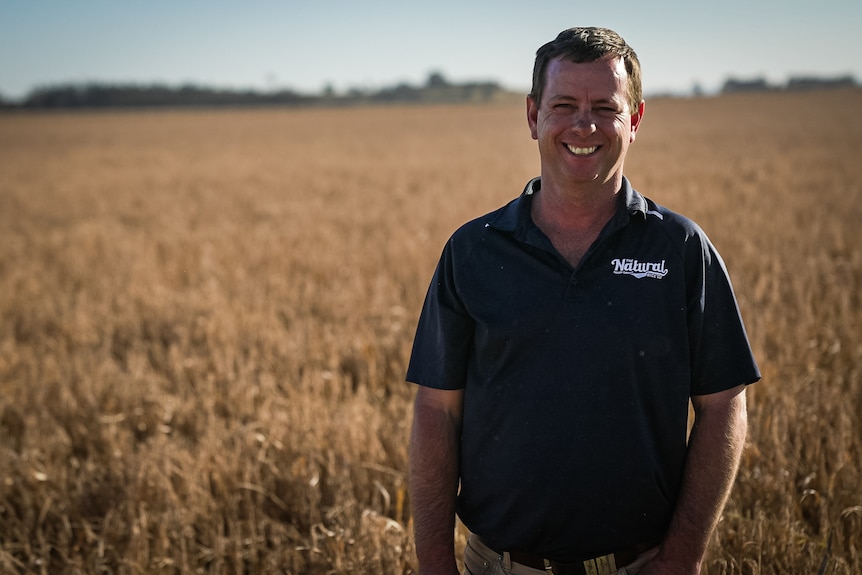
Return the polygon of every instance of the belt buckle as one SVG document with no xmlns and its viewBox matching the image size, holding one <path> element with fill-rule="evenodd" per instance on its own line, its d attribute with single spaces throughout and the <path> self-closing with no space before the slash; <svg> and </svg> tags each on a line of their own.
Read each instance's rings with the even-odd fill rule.
<svg viewBox="0 0 862 575">
<path fill-rule="evenodd" d="M 617 568 L 614 553 L 601 556 L 583 561 L 584 570 L 587 575 L 612 575 L 617 573 Z"/>
<path fill-rule="evenodd" d="M 616 575 L 617 569 L 614 553 L 611 554 L 600 556 L 583 561 L 583 568 L 585 575 Z M 556 575 L 557 573 L 553 563 L 547 559 L 543 559 L 545 571 L 550 575 Z"/>
</svg>

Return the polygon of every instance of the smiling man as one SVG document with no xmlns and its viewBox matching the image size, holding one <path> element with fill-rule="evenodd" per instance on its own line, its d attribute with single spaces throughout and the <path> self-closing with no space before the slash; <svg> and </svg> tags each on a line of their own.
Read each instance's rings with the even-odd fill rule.
<svg viewBox="0 0 862 575">
<path fill-rule="evenodd" d="M 659 205 L 635 191 L 622 171 L 645 112 L 637 55 L 616 32 L 598 27 L 568 29 L 537 51 L 531 93 L 527 99 L 527 122 L 540 151 L 541 173 L 508 205 L 461 226 L 448 241 L 431 282 L 417 330 L 406 379 L 418 385 L 411 442 L 410 479 L 417 553 L 422 573 L 457 573 L 453 532 L 456 513 L 471 532 L 464 558 L 466 573 L 558 574 L 697 574 L 735 477 L 746 432 L 745 386 L 760 379 L 724 264 L 703 231 L 694 222 Z M 696 415 L 691 435 L 687 438 L 689 401 Z"/>
</svg>

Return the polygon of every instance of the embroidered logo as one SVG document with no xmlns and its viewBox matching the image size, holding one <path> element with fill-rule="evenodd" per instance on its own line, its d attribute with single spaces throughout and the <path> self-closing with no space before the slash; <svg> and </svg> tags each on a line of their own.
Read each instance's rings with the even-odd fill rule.
<svg viewBox="0 0 862 575">
<path fill-rule="evenodd" d="M 664 259 L 660 262 L 643 262 L 633 259 L 620 259 L 618 258 L 611 261 L 614 268 L 614 274 L 621 275 L 629 275 L 639 279 L 647 277 L 651 278 L 660 279 L 664 278 L 668 273 Z"/>
</svg>

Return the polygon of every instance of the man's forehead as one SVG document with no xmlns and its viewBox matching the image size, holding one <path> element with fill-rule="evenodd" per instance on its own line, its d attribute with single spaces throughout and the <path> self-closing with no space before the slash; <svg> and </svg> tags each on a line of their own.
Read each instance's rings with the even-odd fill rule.
<svg viewBox="0 0 862 575">
<path fill-rule="evenodd" d="M 568 64 L 579 65 L 583 65 L 587 66 L 592 64 L 599 65 L 605 65 L 612 70 L 614 74 L 623 77 L 627 77 L 627 71 L 624 59 L 620 56 L 610 54 L 594 60 L 578 62 L 564 55 L 552 59 L 549 64 L 548 69 L 554 65 L 558 66 Z"/>
<path fill-rule="evenodd" d="M 578 63 L 562 57 L 551 60 L 547 70 L 546 80 L 549 86 L 576 88 L 588 82 L 592 88 L 604 88 L 610 92 L 614 92 L 625 88 L 628 77 L 624 62 L 618 57 L 610 57 L 588 62 Z"/>
</svg>

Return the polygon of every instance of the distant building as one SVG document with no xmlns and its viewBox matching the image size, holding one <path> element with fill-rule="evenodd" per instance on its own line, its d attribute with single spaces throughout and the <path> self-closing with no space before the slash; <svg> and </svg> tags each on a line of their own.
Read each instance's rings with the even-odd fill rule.
<svg viewBox="0 0 862 575">
<path fill-rule="evenodd" d="M 769 91 L 798 91 L 845 88 L 851 88 L 859 86 L 851 75 L 830 78 L 824 78 L 812 76 L 791 77 L 785 85 L 770 85 L 763 77 L 750 80 L 740 80 L 732 78 L 728 79 L 721 90 L 722 94 L 760 92 Z"/>
<path fill-rule="evenodd" d="M 754 92 L 758 92 L 767 91 L 773 89 L 767 82 L 765 79 L 761 78 L 750 80 L 739 80 L 732 78 L 726 80 L 722 89 L 721 92 L 725 94 L 733 93 Z"/>
<path fill-rule="evenodd" d="M 833 78 L 799 77 L 791 78 L 788 82 L 787 89 L 799 91 L 806 90 L 818 89 L 851 88 L 857 85 L 853 77 L 849 75 Z"/>
</svg>

